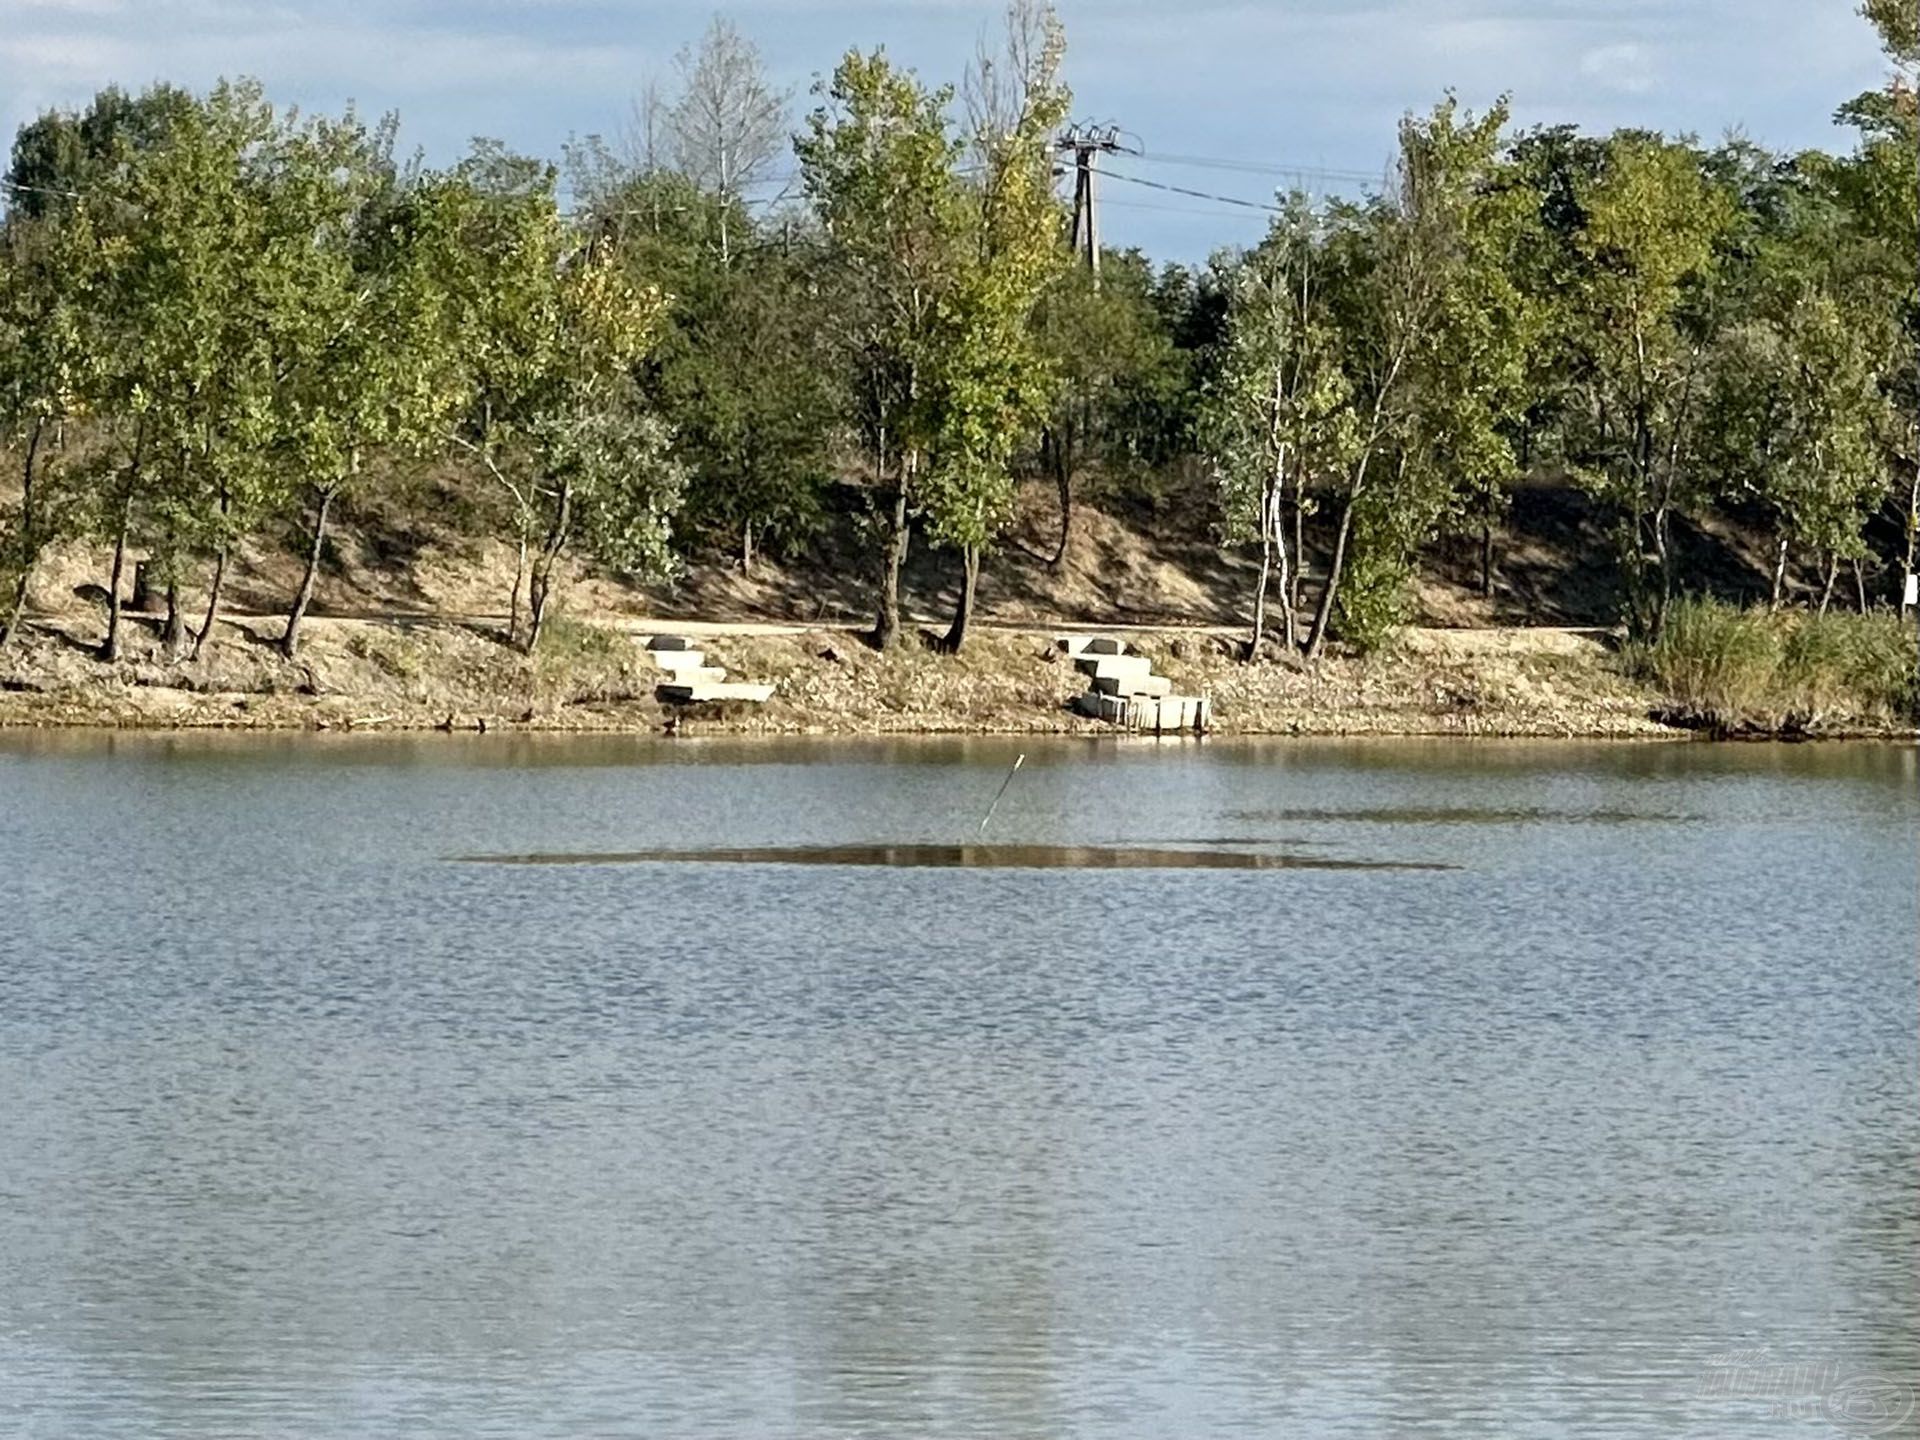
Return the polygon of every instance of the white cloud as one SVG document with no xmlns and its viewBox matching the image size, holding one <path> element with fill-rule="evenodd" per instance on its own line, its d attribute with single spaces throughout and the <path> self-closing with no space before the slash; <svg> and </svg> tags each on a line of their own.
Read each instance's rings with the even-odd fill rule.
<svg viewBox="0 0 1920 1440">
<path fill-rule="evenodd" d="M 1606 90 L 1632 95 L 1645 94 L 1656 87 L 1656 60 L 1647 46 L 1634 42 L 1624 42 L 1593 48 L 1582 55 L 1578 66 L 1580 74 L 1593 80 Z"/>
</svg>

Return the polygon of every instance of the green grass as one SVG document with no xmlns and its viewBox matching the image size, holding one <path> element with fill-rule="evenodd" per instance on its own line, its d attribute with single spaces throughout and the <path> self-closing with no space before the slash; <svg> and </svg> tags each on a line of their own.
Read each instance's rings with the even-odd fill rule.
<svg viewBox="0 0 1920 1440">
<path fill-rule="evenodd" d="M 1891 614 L 1771 612 L 1734 607 L 1719 601 L 1689 598 L 1673 604 L 1659 640 L 1627 647 L 1628 669 L 1661 692 L 1673 717 L 1712 730 L 1800 732 L 1826 728 L 1910 722 L 1915 709 L 1917 648 L 1913 628 Z"/>
</svg>

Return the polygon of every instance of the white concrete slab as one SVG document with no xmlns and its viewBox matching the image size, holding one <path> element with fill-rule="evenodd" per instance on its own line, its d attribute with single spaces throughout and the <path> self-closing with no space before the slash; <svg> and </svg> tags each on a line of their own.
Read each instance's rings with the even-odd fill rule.
<svg viewBox="0 0 1920 1440">
<path fill-rule="evenodd" d="M 1131 675 L 1096 675 L 1092 681 L 1092 688 L 1106 695 L 1120 695 L 1163 696 L 1172 693 L 1173 683 L 1169 677 L 1151 674 Z"/>
<path fill-rule="evenodd" d="M 720 702 L 763 703 L 771 697 L 775 688 L 772 684 L 760 684 L 744 682 L 714 682 L 702 681 L 691 683 L 663 683 L 656 688 L 656 696 L 661 702 L 669 704 L 687 704 Z"/>
<path fill-rule="evenodd" d="M 1133 655 L 1110 655 L 1089 653 L 1076 658 L 1075 665 L 1084 673 L 1097 678 L 1104 676 L 1121 677 L 1138 677 L 1151 673 L 1152 662 L 1148 657 Z"/>
</svg>

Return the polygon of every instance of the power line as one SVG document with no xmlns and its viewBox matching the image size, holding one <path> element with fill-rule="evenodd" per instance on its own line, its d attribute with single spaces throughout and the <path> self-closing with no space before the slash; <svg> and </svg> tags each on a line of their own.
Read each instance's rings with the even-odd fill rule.
<svg viewBox="0 0 1920 1440">
<path fill-rule="evenodd" d="M 1381 179 L 1380 173 L 1312 165 L 1258 162 L 1225 158 L 1154 152 L 1142 152 L 1133 158 L 1183 167 L 1207 168 L 1245 173 L 1292 177 L 1296 176 L 1367 183 Z"/>
<path fill-rule="evenodd" d="M 1133 184 L 1228 205 L 1275 214 L 1284 213 L 1279 206 L 1156 181 L 1109 170 L 1105 174 L 1110 178 Z"/>
</svg>

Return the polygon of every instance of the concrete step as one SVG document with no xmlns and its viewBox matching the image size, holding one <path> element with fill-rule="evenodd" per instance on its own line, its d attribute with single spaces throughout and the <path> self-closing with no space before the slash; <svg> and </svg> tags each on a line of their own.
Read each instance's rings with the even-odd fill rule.
<svg viewBox="0 0 1920 1440">
<path fill-rule="evenodd" d="M 1173 682 L 1166 676 L 1150 674 L 1128 676 L 1096 675 L 1092 681 L 1092 688 L 1105 695 L 1165 696 L 1172 692 Z"/>
<path fill-rule="evenodd" d="M 1075 664 L 1082 672 L 1094 677 L 1138 677 L 1151 673 L 1152 661 L 1146 656 L 1098 654 L 1089 653 L 1076 657 Z"/>
<path fill-rule="evenodd" d="M 707 664 L 704 652 L 696 649 L 647 650 L 647 655 L 658 668 L 675 672 L 703 667 Z"/>
<path fill-rule="evenodd" d="M 1082 634 L 1063 634 L 1055 637 L 1056 647 L 1071 657 L 1077 657 L 1083 654 L 1120 654 L 1125 652 L 1125 643 L 1111 637 Z"/>
<path fill-rule="evenodd" d="M 1138 730 L 1171 732 L 1191 729 L 1204 718 L 1206 702 L 1200 697 L 1171 695 L 1155 697 L 1145 696 L 1117 696 L 1090 690 L 1076 700 L 1076 707 L 1082 714 L 1114 724 L 1124 724 Z"/>
<path fill-rule="evenodd" d="M 1192 729 L 1202 719 L 1205 703 L 1201 697 L 1168 694 L 1157 698 L 1143 698 L 1137 702 L 1133 722 L 1142 729 L 1181 730 Z"/>
<path fill-rule="evenodd" d="M 683 683 L 677 681 L 656 686 L 656 697 L 663 703 L 679 705 L 718 702 L 763 703 L 771 697 L 775 688 L 772 684 L 703 681 Z"/>
<path fill-rule="evenodd" d="M 644 643 L 647 650 L 659 652 L 681 652 L 693 650 L 697 648 L 693 640 L 685 636 L 660 634 L 647 637 Z"/>
<path fill-rule="evenodd" d="M 671 680 L 665 683 L 680 685 L 706 685 L 726 683 L 728 673 L 723 667 L 713 666 L 687 666 L 670 671 Z"/>
</svg>

